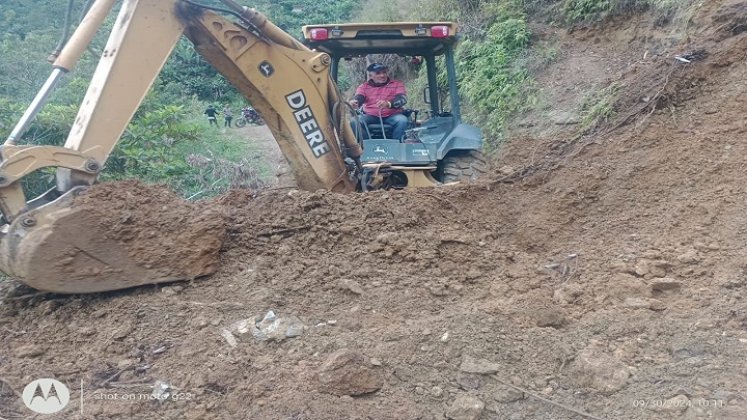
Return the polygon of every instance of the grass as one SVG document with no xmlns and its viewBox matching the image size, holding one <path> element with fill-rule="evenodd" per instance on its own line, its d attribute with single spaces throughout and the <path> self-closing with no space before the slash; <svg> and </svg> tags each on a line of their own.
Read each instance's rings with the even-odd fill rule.
<svg viewBox="0 0 747 420">
<path fill-rule="evenodd" d="M 584 100 L 581 107 L 581 113 L 582 117 L 581 124 L 581 132 L 588 133 L 594 130 L 603 124 L 608 122 L 616 115 L 615 102 L 617 95 L 621 88 L 620 84 L 614 83 L 600 90 L 593 90 Z"/>
</svg>

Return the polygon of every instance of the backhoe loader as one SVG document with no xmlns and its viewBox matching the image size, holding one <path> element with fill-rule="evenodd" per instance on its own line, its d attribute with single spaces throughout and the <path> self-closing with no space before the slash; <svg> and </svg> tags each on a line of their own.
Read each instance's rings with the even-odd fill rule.
<svg viewBox="0 0 747 420">
<path fill-rule="evenodd" d="M 260 113 L 290 165 L 300 188 L 307 190 L 323 189 L 343 193 L 370 189 L 427 186 L 450 180 L 467 167 L 470 174 L 481 169 L 479 130 L 461 123 L 453 66 L 452 47 L 456 40 L 456 25 L 443 22 L 329 27 L 330 38 L 320 38 L 322 25 L 305 28 L 307 46 L 270 22 L 263 14 L 229 0 L 221 0 L 226 9 L 205 6 L 189 0 L 124 0 L 98 65 L 64 146 L 34 146 L 20 144 L 24 133 L 61 77 L 73 68 L 117 0 L 96 0 L 52 66 L 54 71 L 0 149 L 0 210 L 2 214 L 0 237 L 0 270 L 37 289 L 61 293 L 89 293 L 171 281 L 211 274 L 215 267 L 199 272 L 141 265 L 121 241 L 110 238 L 105 231 L 97 231 L 91 217 L 75 206 L 75 198 L 93 184 L 118 141 L 180 37 L 185 36 L 195 45 L 196 51 L 217 69 Z M 347 103 L 338 91 L 336 83 L 339 59 L 381 52 L 423 56 L 427 59 L 432 118 L 422 123 L 414 121 L 408 136 L 418 141 L 405 142 L 386 138 L 385 132 L 362 143 L 352 131 Z M 28 174 L 45 167 L 56 168 L 56 186 L 42 195 L 28 201 L 20 182 Z M 440 109 L 434 57 L 445 54 L 447 59 L 452 110 Z"/>
</svg>

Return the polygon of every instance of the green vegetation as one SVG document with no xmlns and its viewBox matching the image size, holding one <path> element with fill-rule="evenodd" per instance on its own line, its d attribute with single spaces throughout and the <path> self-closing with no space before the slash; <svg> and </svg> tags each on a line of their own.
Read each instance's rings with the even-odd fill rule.
<svg viewBox="0 0 747 420">
<path fill-rule="evenodd" d="M 508 7 L 502 7 L 496 18 L 488 27 L 484 38 L 479 42 L 468 40 L 463 43 L 458 54 L 458 70 L 461 76 L 461 92 L 472 106 L 464 115 L 476 122 L 490 138 L 499 139 L 508 117 L 525 108 L 527 104 L 525 93 L 531 86 L 528 72 L 521 64 L 521 59 L 530 42 L 530 34 L 523 13 L 509 2 Z M 488 146 L 495 146 L 497 142 L 488 142 Z"/>
<path fill-rule="evenodd" d="M 585 133 L 592 131 L 602 124 L 610 121 L 616 115 L 616 111 L 614 107 L 616 97 L 621 88 L 620 84 L 613 84 L 600 90 L 594 91 L 590 95 L 586 97 L 581 107 L 581 113 L 582 117 L 581 126 L 581 131 Z"/>
<path fill-rule="evenodd" d="M 662 18 L 667 19 L 673 15 L 676 11 L 689 7 L 695 3 L 695 0 L 620 0 L 616 1 L 610 0 L 565 0 L 562 2 L 563 10 L 563 16 L 568 23 L 591 22 L 595 22 L 610 17 L 638 11 L 648 10 L 652 10 Z"/>
</svg>

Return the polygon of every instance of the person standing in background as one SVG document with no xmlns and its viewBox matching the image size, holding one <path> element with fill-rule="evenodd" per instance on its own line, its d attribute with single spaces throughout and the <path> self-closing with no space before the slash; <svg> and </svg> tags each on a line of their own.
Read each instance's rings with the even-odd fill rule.
<svg viewBox="0 0 747 420">
<path fill-rule="evenodd" d="M 209 123 L 212 127 L 212 125 L 218 126 L 217 121 L 217 110 L 212 106 L 214 105 L 208 105 L 207 109 L 204 112 L 205 115 L 207 115 Z"/>
<path fill-rule="evenodd" d="M 225 105 L 223 110 L 224 122 L 224 127 L 232 128 L 231 127 L 232 115 L 232 111 L 231 111 L 229 106 Z"/>
</svg>

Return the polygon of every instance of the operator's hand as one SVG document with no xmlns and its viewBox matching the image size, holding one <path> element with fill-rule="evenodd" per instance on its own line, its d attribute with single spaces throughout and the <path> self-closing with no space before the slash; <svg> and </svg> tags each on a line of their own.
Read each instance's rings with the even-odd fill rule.
<svg viewBox="0 0 747 420">
<path fill-rule="evenodd" d="M 355 99 L 353 99 L 349 101 L 349 103 L 352 107 L 357 109 L 359 106 L 358 101 Z"/>
<path fill-rule="evenodd" d="M 380 100 L 376 102 L 376 106 L 381 109 L 386 108 L 391 108 L 391 102 L 384 100 Z"/>
</svg>

